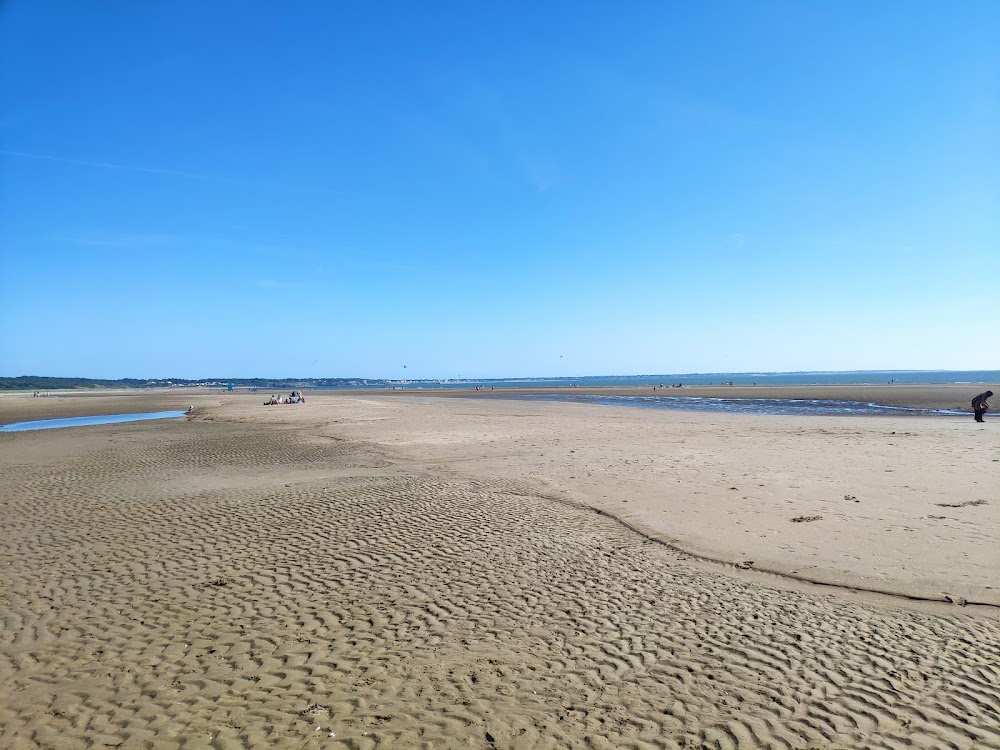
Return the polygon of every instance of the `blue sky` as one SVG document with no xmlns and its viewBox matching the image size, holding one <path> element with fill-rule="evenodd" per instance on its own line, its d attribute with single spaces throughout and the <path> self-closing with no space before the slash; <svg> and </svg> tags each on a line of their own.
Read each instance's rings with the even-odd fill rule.
<svg viewBox="0 0 1000 750">
<path fill-rule="evenodd" d="M 524 3 L 389 2 L 309 4 L 7 0 L 0 9 L 0 373 L 106 377 L 482 377 L 808 370 L 996 368 L 1000 300 L 995 283 L 1000 255 L 1000 5 L 994 2 Z"/>
</svg>

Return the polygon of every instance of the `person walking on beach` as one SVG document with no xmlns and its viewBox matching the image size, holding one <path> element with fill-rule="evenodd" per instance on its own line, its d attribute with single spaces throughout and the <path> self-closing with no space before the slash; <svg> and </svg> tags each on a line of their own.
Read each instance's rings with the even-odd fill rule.
<svg viewBox="0 0 1000 750">
<path fill-rule="evenodd" d="M 983 417 L 984 413 L 990 408 L 986 400 L 994 394 L 990 389 L 973 398 L 971 403 L 975 414 L 975 421 L 980 422 L 984 422 Z"/>
</svg>

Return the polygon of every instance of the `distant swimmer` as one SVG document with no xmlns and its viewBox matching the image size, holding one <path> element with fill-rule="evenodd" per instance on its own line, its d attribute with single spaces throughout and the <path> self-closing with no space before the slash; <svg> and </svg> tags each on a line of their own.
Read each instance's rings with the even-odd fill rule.
<svg viewBox="0 0 1000 750">
<path fill-rule="evenodd" d="M 989 408 L 987 401 L 988 398 L 993 396 L 993 393 L 990 389 L 972 398 L 971 404 L 975 414 L 975 421 L 984 423 L 983 416 Z"/>
</svg>

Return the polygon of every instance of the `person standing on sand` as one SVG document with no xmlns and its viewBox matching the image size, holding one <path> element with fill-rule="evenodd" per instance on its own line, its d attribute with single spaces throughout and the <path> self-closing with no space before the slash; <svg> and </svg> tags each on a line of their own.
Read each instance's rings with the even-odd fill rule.
<svg viewBox="0 0 1000 750">
<path fill-rule="evenodd" d="M 993 396 L 992 390 L 988 390 L 980 394 L 979 394 L 972 399 L 972 407 L 975 413 L 975 421 L 979 422 L 983 422 L 983 415 L 989 408 L 987 401 L 988 398 Z"/>
</svg>

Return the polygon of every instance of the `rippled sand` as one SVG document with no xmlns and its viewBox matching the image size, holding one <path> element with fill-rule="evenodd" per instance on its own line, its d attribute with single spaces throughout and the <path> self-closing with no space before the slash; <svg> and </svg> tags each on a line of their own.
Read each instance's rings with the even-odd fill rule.
<svg viewBox="0 0 1000 750">
<path fill-rule="evenodd" d="M 649 540 L 528 476 L 461 469 L 463 453 L 448 463 L 404 444 L 389 446 L 394 405 L 365 399 L 264 409 L 246 397 L 204 396 L 191 420 L 130 424 L 0 436 L 0 747 L 282 747 L 725 748 L 1000 747 L 1000 621 L 989 611 L 941 605 L 922 611 L 883 602 L 860 601 L 815 586 L 793 590 L 751 573 L 707 565 Z M 423 413 L 425 435 L 445 439 Z"/>
</svg>

